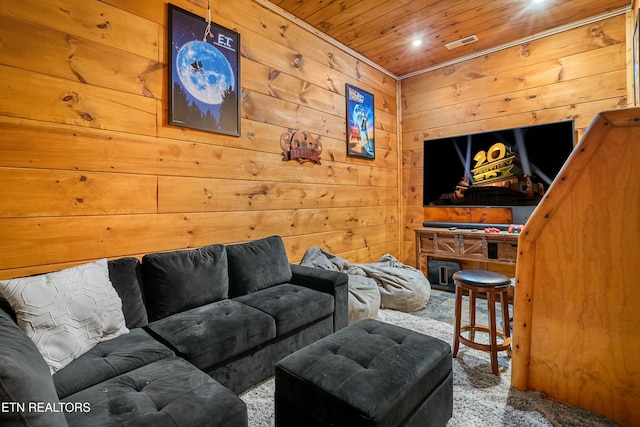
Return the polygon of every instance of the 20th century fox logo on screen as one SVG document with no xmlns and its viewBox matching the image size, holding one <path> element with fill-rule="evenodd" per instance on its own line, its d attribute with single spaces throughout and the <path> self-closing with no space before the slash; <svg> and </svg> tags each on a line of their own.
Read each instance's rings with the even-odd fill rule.
<svg viewBox="0 0 640 427">
<path fill-rule="evenodd" d="M 0 402 L 0 413 L 63 413 L 82 412 L 87 413 L 91 411 L 91 407 L 89 402 L 7 402 Z"/>
</svg>

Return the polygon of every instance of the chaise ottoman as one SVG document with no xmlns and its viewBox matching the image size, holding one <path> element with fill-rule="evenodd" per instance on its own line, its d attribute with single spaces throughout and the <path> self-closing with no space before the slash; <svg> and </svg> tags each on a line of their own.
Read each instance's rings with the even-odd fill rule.
<svg viewBox="0 0 640 427">
<path fill-rule="evenodd" d="M 277 426 L 319 426 L 323 425 L 348 426 L 444 426 L 452 416 L 453 396 L 452 358 L 450 345 L 442 340 L 372 319 L 365 319 L 318 341 L 286 357 L 277 363 L 275 373 L 275 413 Z"/>
</svg>

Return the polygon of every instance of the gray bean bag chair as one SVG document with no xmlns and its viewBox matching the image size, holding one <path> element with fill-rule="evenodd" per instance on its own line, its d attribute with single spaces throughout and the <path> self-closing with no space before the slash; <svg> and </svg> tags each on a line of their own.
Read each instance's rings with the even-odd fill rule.
<svg viewBox="0 0 640 427">
<path fill-rule="evenodd" d="M 379 306 L 405 312 L 419 311 L 425 307 L 431 295 L 431 287 L 429 281 L 420 270 L 401 263 L 390 254 L 383 255 L 376 263 L 362 264 L 352 264 L 345 260 L 318 247 L 311 247 L 306 251 L 301 264 L 318 268 L 343 272 L 349 275 L 349 323 L 362 319 L 376 317 Z"/>
<path fill-rule="evenodd" d="M 420 310 L 425 308 L 431 294 L 431 288 L 430 283 L 421 271 L 408 265 L 403 264 L 391 255 L 387 254 L 380 258 L 377 262 L 369 264 L 358 264 L 361 268 L 368 276 L 376 281 L 381 295 L 381 304 L 382 308 L 391 309 L 406 312 L 411 312 Z"/>
<path fill-rule="evenodd" d="M 368 277 L 364 271 L 356 265 L 350 264 L 349 262 L 338 256 L 325 251 L 318 247 L 311 247 L 306 252 L 301 262 L 301 265 L 332 271 L 339 271 L 348 275 L 348 287 L 349 291 L 348 302 L 348 320 L 349 324 L 355 323 L 356 321 L 368 318 L 376 318 L 381 304 L 381 298 L 376 281 Z"/>
</svg>

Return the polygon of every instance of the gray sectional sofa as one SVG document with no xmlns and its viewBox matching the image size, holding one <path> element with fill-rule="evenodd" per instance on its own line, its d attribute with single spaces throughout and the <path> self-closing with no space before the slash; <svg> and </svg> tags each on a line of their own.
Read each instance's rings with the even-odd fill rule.
<svg viewBox="0 0 640 427">
<path fill-rule="evenodd" d="M 247 426 L 246 406 L 236 395 L 274 374 L 275 364 L 285 356 L 346 326 L 348 315 L 347 275 L 290 264 L 280 237 L 272 237 L 236 245 L 212 245 L 190 250 L 146 254 L 142 259 L 124 258 L 108 261 L 108 276 L 120 299 L 127 332 L 98 343 L 53 374 L 35 344 L 16 323 L 25 311 L 8 295 L 0 313 L 0 426 L 189 426 Z M 6 290 L 17 282 L 2 281 Z"/>
</svg>

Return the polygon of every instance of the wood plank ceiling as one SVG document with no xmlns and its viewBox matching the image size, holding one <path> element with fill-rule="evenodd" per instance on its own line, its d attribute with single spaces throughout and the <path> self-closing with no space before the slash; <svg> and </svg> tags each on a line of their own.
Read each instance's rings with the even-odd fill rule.
<svg viewBox="0 0 640 427">
<path fill-rule="evenodd" d="M 630 9 L 632 0 L 417 0 L 269 0 L 273 4 L 361 55 L 385 70 L 400 78 L 456 61 L 461 58 L 484 52 L 562 27 L 599 17 L 620 13 Z M 464 40 L 474 35 L 478 37 L 477 41 L 449 50 L 445 45 L 454 42 Z M 416 38 L 423 43 L 416 47 L 411 44 Z"/>
</svg>

